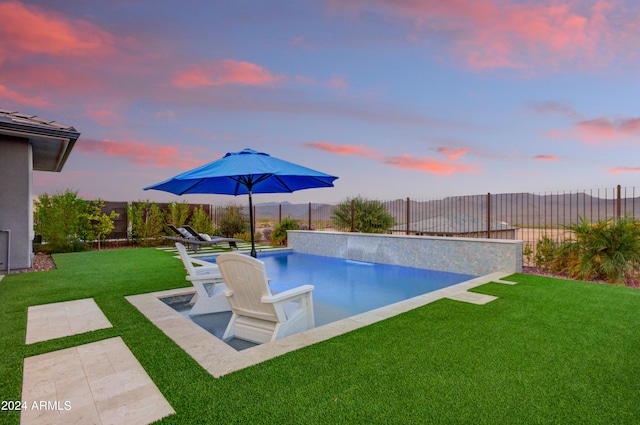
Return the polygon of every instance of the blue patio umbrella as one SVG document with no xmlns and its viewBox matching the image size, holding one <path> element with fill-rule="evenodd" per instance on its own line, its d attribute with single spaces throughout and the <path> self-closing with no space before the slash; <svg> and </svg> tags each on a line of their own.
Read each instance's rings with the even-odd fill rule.
<svg viewBox="0 0 640 425">
<path fill-rule="evenodd" d="M 249 204 L 251 239 L 252 246 L 251 255 L 256 258 L 252 198 L 252 194 L 259 193 L 291 193 L 297 190 L 326 187 L 333 187 L 333 182 L 337 177 L 320 172 L 249 149 L 245 149 L 239 152 L 231 152 L 219 159 L 187 172 L 180 174 L 160 183 L 146 187 L 143 190 L 155 189 L 180 195 L 187 194 L 208 194 L 249 195 Z"/>
</svg>

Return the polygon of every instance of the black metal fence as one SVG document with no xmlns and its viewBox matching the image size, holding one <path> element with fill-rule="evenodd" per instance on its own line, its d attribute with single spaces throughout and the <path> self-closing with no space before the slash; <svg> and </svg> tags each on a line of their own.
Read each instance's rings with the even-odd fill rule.
<svg viewBox="0 0 640 425">
<path fill-rule="evenodd" d="M 370 201 L 384 206 L 384 210 L 393 218 L 393 225 L 380 231 L 398 234 L 516 239 L 522 241 L 535 253 L 537 242 L 545 237 L 557 242 L 570 238 L 572 233 L 566 227 L 583 219 L 593 222 L 625 216 L 640 216 L 640 189 L 618 186 L 613 188 L 589 189 L 534 193 L 513 193 L 454 196 L 435 199 L 412 199 L 408 198 L 383 201 Z M 280 203 L 265 203 L 254 205 L 254 214 L 257 230 L 273 229 L 283 218 L 288 217 L 298 221 L 301 228 L 319 231 L 330 230 L 353 231 L 357 211 L 352 210 L 352 227 L 338 226 L 333 218 L 337 205 L 320 203 L 293 204 L 284 202 Z M 127 238 L 127 202 L 106 202 L 105 213 L 115 209 L 120 215 L 110 239 Z M 214 224 L 218 225 L 226 214 L 232 211 L 248 216 L 248 205 L 204 206 Z M 169 204 L 158 204 L 163 209 L 167 209 Z"/>
</svg>

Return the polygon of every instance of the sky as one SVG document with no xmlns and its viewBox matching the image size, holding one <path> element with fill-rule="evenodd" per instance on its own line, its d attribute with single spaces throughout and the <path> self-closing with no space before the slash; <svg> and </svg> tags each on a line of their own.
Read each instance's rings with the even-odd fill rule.
<svg viewBox="0 0 640 425">
<path fill-rule="evenodd" d="M 288 0 L 242 1 L 90 0 L 0 1 L 0 108 L 48 118 L 74 127 L 82 134 L 61 173 L 33 172 L 33 194 L 75 191 L 83 198 L 116 201 L 182 201 L 205 203 L 245 201 L 222 195 L 179 196 L 143 188 L 219 158 L 228 152 L 250 148 L 339 177 L 334 188 L 312 189 L 289 194 L 255 195 L 254 202 L 337 202 L 355 196 L 384 200 L 401 198 L 424 199 L 487 193 L 538 192 L 635 186 L 640 174 L 640 3 L 635 1 L 421 0 Z"/>
</svg>

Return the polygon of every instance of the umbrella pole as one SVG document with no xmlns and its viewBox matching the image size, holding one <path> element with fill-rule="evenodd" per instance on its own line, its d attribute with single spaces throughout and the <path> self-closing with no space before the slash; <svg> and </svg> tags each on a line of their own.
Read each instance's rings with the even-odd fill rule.
<svg viewBox="0 0 640 425">
<path fill-rule="evenodd" d="M 255 247 L 255 243 L 254 236 L 255 232 L 254 225 L 253 208 L 252 201 L 252 193 L 250 188 L 248 192 L 249 198 L 249 209 L 250 221 L 251 243 L 251 251 L 250 255 L 255 258 L 257 258 L 257 253 Z"/>
</svg>

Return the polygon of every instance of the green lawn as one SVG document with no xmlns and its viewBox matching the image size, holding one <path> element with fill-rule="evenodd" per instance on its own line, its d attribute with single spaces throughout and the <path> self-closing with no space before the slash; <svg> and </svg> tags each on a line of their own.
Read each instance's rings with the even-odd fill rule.
<svg viewBox="0 0 640 425">
<path fill-rule="evenodd" d="M 640 329 L 640 292 L 636 289 L 522 275 L 509 277 L 519 285 L 486 284 L 476 291 L 500 297 L 484 307 L 445 299 L 407 313 L 217 379 L 212 377 L 125 300 L 123 296 L 185 286 L 182 264 L 166 253 L 151 248 L 54 255 L 58 270 L 6 276 L 0 283 L 0 358 L 0 393 L 3 401 L 20 399 L 23 358 L 120 335 L 178 414 L 162 419 L 161 424 L 230 423 L 347 423 L 594 424 L 640 424 Z M 112 329 L 24 346 L 27 306 L 93 297 L 113 325 Z M 0 423 L 14 424 L 20 421 L 18 412 L 0 412 Z"/>
</svg>

